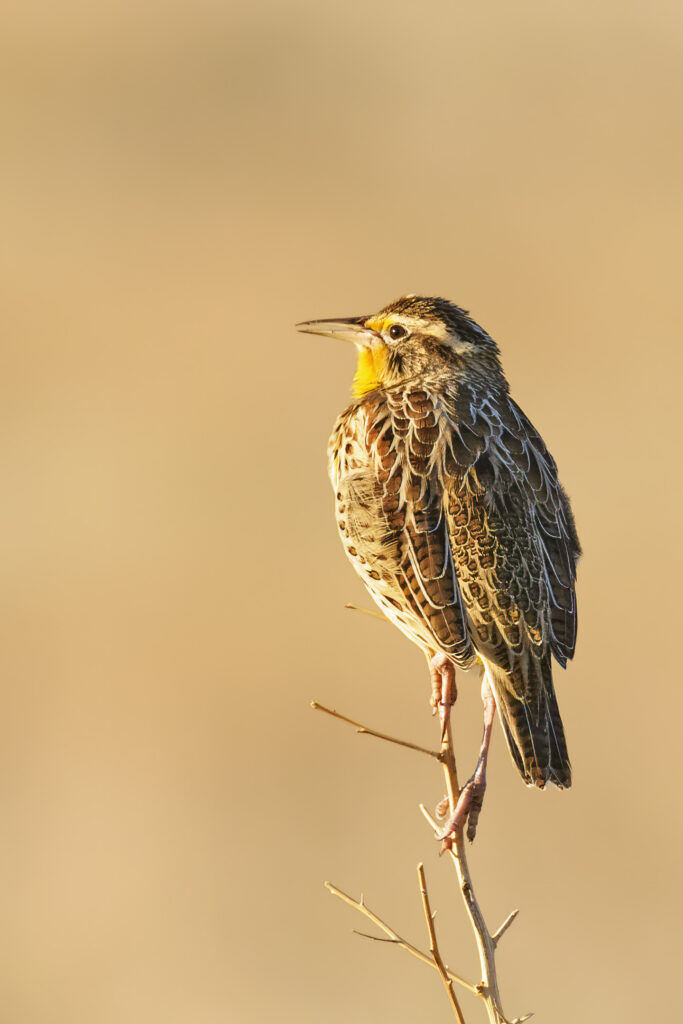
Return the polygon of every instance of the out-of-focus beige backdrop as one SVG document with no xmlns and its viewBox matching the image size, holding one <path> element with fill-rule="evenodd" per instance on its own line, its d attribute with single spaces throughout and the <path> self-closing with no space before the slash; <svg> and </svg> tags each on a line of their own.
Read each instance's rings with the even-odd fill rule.
<svg viewBox="0 0 683 1024">
<path fill-rule="evenodd" d="M 496 732 L 486 809 L 470 860 L 491 926 L 518 905 L 522 914 L 499 951 L 507 1012 L 558 1023 L 675 1019 L 681 904 L 680 449 L 683 8 L 675 2 L 355 2 L 29 2 L 5 5 L 0 18 L 2 421 L 2 679 L 0 743 L 0 1016 L 12 1024 L 189 1024 L 449 1020 L 439 979 L 404 953 L 351 935 L 365 923 L 323 890 L 325 877 L 366 900 L 411 940 L 426 945 L 414 866 L 424 859 L 446 958 L 453 968 L 477 979 L 473 944 L 451 875 L 416 808 L 443 795 L 432 764 L 364 737 L 308 709 L 311 697 L 417 742 L 435 743 L 424 661 L 395 630 L 343 609 L 344 601 L 368 603 L 336 539 L 324 454 L 329 428 L 348 395 L 354 355 L 342 345 L 294 333 L 296 319 L 366 313 L 407 291 L 442 294 L 463 304 L 499 341 L 513 392 L 550 444 L 574 503 L 583 544 L 578 657 L 557 681 L 575 769 L 574 790 L 542 794 L 524 789 Z M 472 765 L 481 727 L 477 683 L 464 677 L 456 716 L 461 769 Z"/>
</svg>

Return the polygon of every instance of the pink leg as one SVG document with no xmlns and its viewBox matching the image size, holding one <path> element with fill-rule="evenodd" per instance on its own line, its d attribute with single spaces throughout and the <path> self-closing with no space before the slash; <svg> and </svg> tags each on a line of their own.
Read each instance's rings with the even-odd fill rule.
<svg viewBox="0 0 683 1024">
<path fill-rule="evenodd" d="M 474 840 L 486 788 L 486 771 L 488 754 L 496 708 L 495 698 L 485 674 L 481 691 L 484 708 L 484 722 L 483 735 L 478 759 L 474 774 L 461 790 L 454 812 L 445 829 L 438 838 L 444 841 L 444 849 L 451 847 L 451 839 L 458 830 L 462 828 L 467 820 L 467 836 L 470 842 Z"/>
<path fill-rule="evenodd" d="M 432 689 L 430 703 L 435 715 L 438 708 L 441 724 L 441 737 L 442 743 L 445 736 L 451 709 L 457 699 L 457 691 L 455 679 L 455 668 L 452 662 L 444 655 L 436 652 L 429 661 Z"/>
</svg>

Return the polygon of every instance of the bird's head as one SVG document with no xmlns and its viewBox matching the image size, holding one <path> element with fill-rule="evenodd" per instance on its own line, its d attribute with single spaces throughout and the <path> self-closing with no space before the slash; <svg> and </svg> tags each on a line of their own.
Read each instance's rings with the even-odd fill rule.
<svg viewBox="0 0 683 1024">
<path fill-rule="evenodd" d="M 353 390 L 355 396 L 360 397 L 381 387 L 390 387 L 413 378 L 432 373 L 478 371 L 484 374 L 502 378 L 497 346 L 490 336 L 469 317 L 466 311 L 443 299 L 409 295 L 399 299 L 374 314 L 367 316 L 310 321 L 296 324 L 299 331 L 352 341 L 358 350 L 358 361 Z"/>
</svg>

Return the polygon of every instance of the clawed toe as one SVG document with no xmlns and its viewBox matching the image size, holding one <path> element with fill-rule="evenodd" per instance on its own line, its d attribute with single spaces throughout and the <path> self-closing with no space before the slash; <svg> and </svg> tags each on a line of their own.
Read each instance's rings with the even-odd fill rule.
<svg viewBox="0 0 683 1024">
<path fill-rule="evenodd" d="M 476 835 L 477 827 L 486 788 L 486 768 L 491 735 L 496 709 L 496 701 L 485 674 L 482 684 L 482 698 L 484 706 L 484 727 L 479 756 L 475 772 L 461 790 L 453 813 L 446 827 L 437 837 L 442 843 L 441 853 L 452 848 L 454 838 L 464 827 L 467 821 L 467 838 L 472 842 Z"/>
<path fill-rule="evenodd" d="M 438 709 L 441 722 L 441 743 L 445 738 L 451 709 L 457 697 L 457 692 L 455 678 L 455 670 L 452 662 L 444 654 L 435 654 L 430 661 L 430 670 L 432 686 L 430 701 L 432 713 L 436 714 Z"/>
<path fill-rule="evenodd" d="M 449 799 L 446 794 L 440 802 L 435 806 L 435 816 L 438 821 L 443 820 L 447 816 L 449 809 Z"/>
<path fill-rule="evenodd" d="M 486 785 L 474 784 L 471 792 L 470 805 L 468 814 L 467 837 L 471 843 L 475 839 L 479 817 L 482 809 Z"/>
<path fill-rule="evenodd" d="M 467 838 L 472 842 L 476 835 L 477 826 L 483 803 L 486 786 L 485 782 L 474 775 L 465 785 L 461 791 L 454 811 L 445 828 L 435 837 L 443 843 L 441 852 L 452 848 L 453 839 L 458 831 L 463 829 L 467 821 Z"/>
</svg>

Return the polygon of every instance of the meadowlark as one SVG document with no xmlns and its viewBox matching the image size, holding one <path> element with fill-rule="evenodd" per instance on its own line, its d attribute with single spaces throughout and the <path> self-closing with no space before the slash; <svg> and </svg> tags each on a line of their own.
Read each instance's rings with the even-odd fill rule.
<svg viewBox="0 0 683 1024">
<path fill-rule="evenodd" d="M 446 720 L 455 697 L 455 667 L 483 669 L 484 734 L 475 773 L 465 786 L 444 835 L 452 835 L 467 822 L 469 838 L 473 840 L 486 784 L 486 763 L 496 708 L 515 764 L 527 785 L 569 787 L 571 768 L 552 678 L 552 657 L 564 667 L 575 651 L 577 623 L 575 581 L 580 548 L 569 501 L 558 479 L 556 464 L 538 432 L 510 395 L 496 343 L 464 310 L 444 299 L 410 296 L 398 299 L 372 316 L 298 323 L 300 331 L 352 341 L 359 352 L 351 405 L 338 418 L 329 443 L 329 470 L 335 494 L 337 523 L 345 552 L 381 611 L 427 655 L 432 681 L 432 704 Z"/>
</svg>

